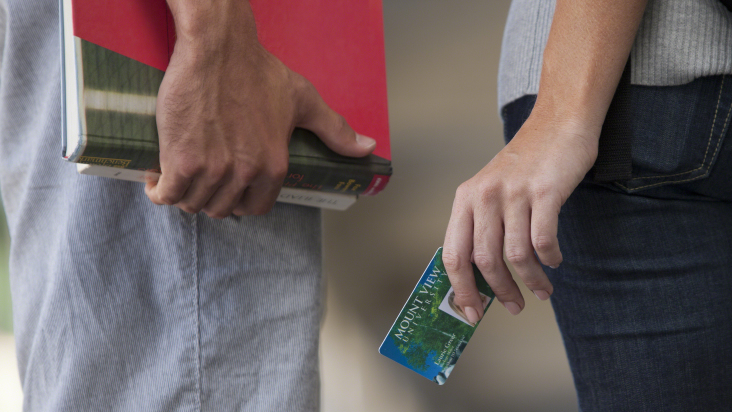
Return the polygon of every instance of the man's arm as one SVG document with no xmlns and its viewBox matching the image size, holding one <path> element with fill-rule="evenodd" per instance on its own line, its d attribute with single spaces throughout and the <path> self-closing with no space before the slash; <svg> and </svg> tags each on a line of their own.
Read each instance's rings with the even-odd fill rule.
<svg viewBox="0 0 732 412">
<path fill-rule="evenodd" d="M 151 201 L 157 204 L 175 205 L 185 211 L 192 213 L 203 211 L 212 217 L 223 218 L 230 215 L 263 214 L 272 208 L 287 171 L 289 137 L 296 126 L 314 131 L 329 148 L 343 155 L 357 157 L 368 155 L 376 147 L 373 139 L 356 134 L 341 116 L 330 109 L 307 80 L 287 68 L 258 42 L 254 18 L 249 2 L 244 0 L 167 0 L 176 24 L 177 38 L 173 54 L 158 94 L 157 117 L 160 144 L 161 178 L 156 182 L 148 182 L 146 192 Z"/>
<path fill-rule="evenodd" d="M 470 262 L 475 262 L 498 298 L 510 313 L 517 314 L 524 308 L 525 302 L 503 259 L 503 252 L 525 284 L 542 300 L 547 300 L 554 291 L 539 262 L 555 268 L 563 261 L 557 239 L 557 226 L 559 209 L 592 166 L 597 156 L 599 136 L 604 119 L 626 62 L 645 8 L 646 0 L 558 0 L 547 44 L 544 52 L 540 86 L 535 106 L 530 116 L 510 143 L 477 174 L 458 188 L 444 242 L 443 259 L 456 295 L 456 301 L 474 322 L 484 315 L 473 277 Z"/>
</svg>

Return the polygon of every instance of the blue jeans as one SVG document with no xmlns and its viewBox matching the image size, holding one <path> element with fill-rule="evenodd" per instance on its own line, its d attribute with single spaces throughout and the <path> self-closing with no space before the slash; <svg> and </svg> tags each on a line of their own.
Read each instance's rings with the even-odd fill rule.
<svg viewBox="0 0 732 412">
<path fill-rule="evenodd" d="M 730 129 L 732 105 L 732 76 L 711 76 L 681 86 L 665 87 L 632 86 L 632 179 L 596 184 L 589 174 L 563 206 L 560 214 L 558 236 L 564 260 L 558 269 L 544 268 L 556 290 L 551 299 L 569 360 L 582 411 L 732 411 L 732 202 L 732 145 Z M 533 107 L 535 96 L 525 96 L 505 106 L 502 112 L 507 140 L 514 136 Z"/>
</svg>

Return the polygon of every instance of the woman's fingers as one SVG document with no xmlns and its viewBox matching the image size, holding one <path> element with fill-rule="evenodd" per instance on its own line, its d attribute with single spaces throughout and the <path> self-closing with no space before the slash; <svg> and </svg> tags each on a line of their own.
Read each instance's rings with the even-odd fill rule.
<svg viewBox="0 0 732 412">
<path fill-rule="evenodd" d="M 542 263 L 547 266 L 554 268 L 558 267 L 563 260 L 557 237 L 558 217 L 561 206 L 560 202 L 547 199 L 543 201 L 536 202 L 533 208 L 531 218 L 531 239 L 533 247 Z M 550 296 L 553 290 L 547 290 Z M 541 296 L 537 293 L 538 297 L 543 300 Z"/>
<path fill-rule="evenodd" d="M 504 239 L 504 224 L 500 207 L 500 202 L 486 202 L 474 216 L 475 224 L 473 242 L 473 260 L 499 301 L 504 305 L 509 312 L 515 315 L 519 313 L 524 306 L 524 301 L 519 289 L 503 259 Z"/>
<path fill-rule="evenodd" d="M 482 318 L 484 311 L 480 295 L 477 289 L 473 272 L 471 261 L 473 246 L 473 213 L 466 200 L 460 194 L 462 190 L 458 189 L 452 212 L 446 233 L 442 254 L 442 259 L 455 294 L 455 303 L 462 308 L 469 322 L 475 323 Z"/>
<path fill-rule="evenodd" d="M 544 272 L 536 256 L 532 242 L 531 223 L 531 205 L 526 197 L 522 197 L 514 203 L 512 207 L 505 210 L 505 256 L 513 267 L 515 272 L 529 289 L 533 291 L 539 291 L 537 295 L 541 300 L 547 290 L 551 290 L 551 284 Z M 513 314 L 516 310 L 516 306 L 504 301 L 504 305 Z M 513 303 L 523 310 L 523 301 Z"/>
<path fill-rule="evenodd" d="M 479 173 L 458 188 L 444 244 L 443 261 L 456 294 L 456 303 L 463 308 L 467 316 L 475 312 L 477 318 L 481 317 L 483 312 L 479 305 L 480 297 L 473 276 L 471 262 L 475 263 L 497 298 L 511 314 L 517 315 L 525 306 L 525 300 L 504 259 L 511 263 L 515 273 L 540 300 L 547 300 L 553 292 L 553 287 L 543 270 L 541 263 L 554 267 L 562 262 L 556 235 L 559 210 L 561 206 L 561 198 L 553 193 L 537 193 L 527 182 L 536 180 L 518 173 L 501 178 L 500 167 L 491 163 Z"/>
</svg>

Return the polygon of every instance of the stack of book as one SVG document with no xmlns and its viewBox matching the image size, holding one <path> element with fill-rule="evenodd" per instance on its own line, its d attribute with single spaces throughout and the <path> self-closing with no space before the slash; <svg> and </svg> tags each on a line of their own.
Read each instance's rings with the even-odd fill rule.
<svg viewBox="0 0 732 412">
<path fill-rule="evenodd" d="M 345 118 L 354 129 L 377 140 L 375 152 L 364 158 L 351 158 L 339 155 L 328 148 L 309 130 L 295 129 L 289 147 L 289 169 L 278 201 L 342 210 L 354 203 L 359 195 L 375 195 L 385 187 L 392 172 L 388 122 L 382 10 L 381 1 L 361 0 L 344 2 L 251 0 L 260 40 L 264 46 L 290 68 L 310 80 L 327 103 Z M 156 96 L 175 44 L 175 28 L 165 0 L 61 0 L 63 51 L 62 82 L 64 114 L 63 155 L 66 160 L 77 163 L 79 173 L 144 182 L 146 174 L 160 174 L 158 137 L 155 116 Z"/>
</svg>

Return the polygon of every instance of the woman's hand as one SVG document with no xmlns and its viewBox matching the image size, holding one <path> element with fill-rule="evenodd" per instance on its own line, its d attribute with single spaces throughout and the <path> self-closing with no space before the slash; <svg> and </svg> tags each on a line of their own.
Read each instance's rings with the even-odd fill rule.
<svg viewBox="0 0 732 412">
<path fill-rule="evenodd" d="M 552 25 L 544 52 L 540 82 L 536 103 L 530 116 L 510 143 L 481 171 L 458 188 L 443 248 L 443 260 L 456 295 L 456 304 L 463 306 L 472 323 L 484 315 L 469 262 L 475 262 L 498 299 L 511 314 L 518 314 L 524 307 L 524 300 L 503 259 L 503 252 L 527 287 L 541 300 L 547 300 L 554 290 L 539 263 L 556 268 L 563 260 L 557 239 L 557 227 L 560 208 L 593 165 L 597 155 L 599 136 L 609 106 L 626 63 L 646 5 L 646 0 L 557 0 Z"/>
<path fill-rule="evenodd" d="M 547 300 L 554 290 L 539 264 L 556 267 L 563 261 L 557 238 L 557 226 L 559 209 L 592 166 L 597 155 L 598 130 L 586 130 L 571 124 L 556 124 L 538 114 L 532 114 L 511 142 L 502 150 L 478 174 L 458 187 L 444 243 L 443 260 L 456 295 L 456 303 L 462 307 L 472 323 L 483 316 L 483 308 L 472 274 L 471 261 L 477 265 L 498 299 L 511 314 L 518 314 L 525 306 L 524 300 L 503 259 L 504 248 L 506 258 L 526 285 L 542 300 Z"/>
</svg>

